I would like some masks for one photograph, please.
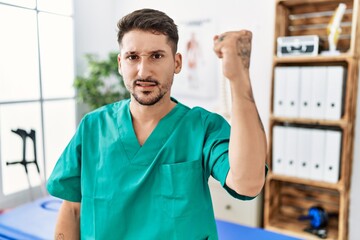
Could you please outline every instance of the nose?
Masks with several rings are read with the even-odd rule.
[[[151,77],[151,67],[149,62],[144,58],[142,58],[140,62],[139,60],[138,67],[138,77],[141,79],[146,79]]]

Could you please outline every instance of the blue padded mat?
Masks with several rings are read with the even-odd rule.
[[[59,208],[61,204],[62,200],[49,196],[18,207],[0,215],[0,240],[14,240],[12,239],[20,240],[36,240],[53,239],[56,220]]]
[[[216,220],[217,228],[218,230],[219,240],[301,240],[298,238],[296,238],[284,235],[269,231],[259,228],[250,227],[236,224],[224,221],[218,220]]]
[[[54,238],[54,232],[58,211],[61,204],[62,200],[49,196],[21,206],[0,215],[0,240],[49,240]],[[262,229],[244,226],[220,220],[216,221],[219,236],[219,240],[298,240],[300,239],[287,236]]]

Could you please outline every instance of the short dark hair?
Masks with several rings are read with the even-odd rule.
[[[158,10],[150,9],[139,9],[121,18],[117,24],[118,29],[117,40],[120,47],[124,35],[128,32],[132,30],[136,30],[149,31],[155,33],[160,33],[166,36],[174,54],[177,52],[178,36],[178,31],[177,26],[174,22],[173,19],[164,13]]]

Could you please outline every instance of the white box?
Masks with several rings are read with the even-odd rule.
[[[325,119],[332,120],[338,120],[341,118],[342,112],[343,103],[344,77],[344,68],[341,66],[329,66],[327,69],[327,89],[326,96]]]
[[[306,128],[299,128],[298,135],[298,151],[297,149],[298,154],[297,161],[298,159],[297,172],[297,177],[307,179],[311,178],[310,177],[311,158],[312,152],[312,129]]]
[[[285,108],[286,88],[286,67],[277,67],[275,68],[274,77],[274,90],[273,107],[274,111],[273,111],[275,116],[281,117],[285,116]]]
[[[277,174],[284,174],[285,172],[285,168],[286,164],[285,159],[285,138],[286,136],[285,127],[281,126],[274,126],[273,129],[272,153],[272,171]]]
[[[341,137],[342,133],[339,131],[327,130],[326,133],[325,159],[324,173],[323,180],[327,182],[333,183],[337,183],[339,178],[340,169],[341,149]]]
[[[286,127],[285,134],[285,172],[284,174],[286,175],[295,177],[297,174],[297,168],[298,162],[297,158],[298,158],[297,148],[298,132],[298,128],[294,127]]]
[[[299,113],[299,117],[304,118],[312,118],[312,107],[311,105],[313,85],[313,75],[314,67],[301,67],[300,82],[300,92]]]
[[[284,115],[287,117],[297,118],[299,115],[299,106],[300,84],[300,67],[287,67],[286,70],[286,91]]]
[[[317,129],[313,129],[312,132],[312,143],[311,156],[310,175],[310,179],[314,180],[323,181],[324,169],[325,146],[325,130]]]
[[[326,95],[327,71],[327,67],[314,67],[313,76],[312,92],[311,105],[312,112],[311,117],[315,119],[324,119],[325,115],[325,107]]]
[[[277,40],[277,56],[281,57],[284,56],[300,56],[298,55],[314,56],[318,55],[319,52],[320,42],[319,36],[315,35],[307,35],[305,36],[292,36],[278,37]]]

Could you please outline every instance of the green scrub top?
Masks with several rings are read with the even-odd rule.
[[[228,151],[230,126],[221,116],[197,107],[191,109],[173,99],[177,104],[158,124],[144,144],[140,146],[137,140],[132,123],[132,118],[129,107],[130,100],[125,100],[105,106],[84,116],[74,136],[60,157],[47,183],[47,189],[51,195],[73,202],[81,202],[80,229],[81,239],[116,240],[123,239],[127,240],[148,239],[165,240],[218,239],[208,182],[210,175],[219,181],[234,197],[245,200],[253,198],[239,195],[225,186],[225,180],[229,170]]]

